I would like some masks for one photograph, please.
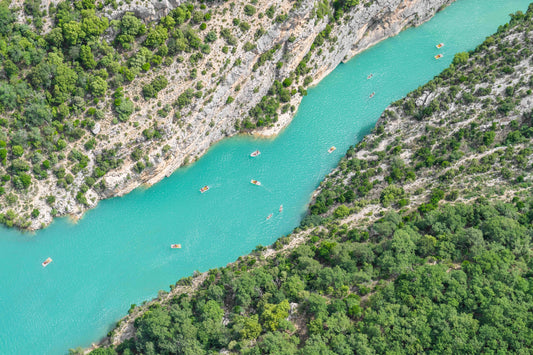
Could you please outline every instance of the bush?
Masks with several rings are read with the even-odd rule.
[[[246,42],[243,47],[244,50],[248,52],[249,51],[251,51],[257,48],[256,44],[253,44],[249,42]]]
[[[466,64],[468,62],[469,54],[466,52],[461,52],[454,55],[453,64],[457,66]]]
[[[343,205],[340,205],[340,206],[336,208],[334,212],[334,216],[337,218],[343,218],[349,215],[350,214],[350,210],[347,206]]]
[[[206,35],[204,40],[206,43],[210,43],[216,41],[217,37],[217,36],[216,32],[212,31],[209,31]]]
[[[115,107],[115,111],[117,115],[119,120],[123,122],[127,121],[133,112],[134,110],[134,105],[132,101],[128,98],[125,99],[120,101],[119,105]]]
[[[256,12],[257,11],[255,7],[251,5],[248,4],[244,6],[244,14],[248,16],[253,16]]]

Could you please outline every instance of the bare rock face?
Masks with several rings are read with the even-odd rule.
[[[101,131],[101,127],[100,123],[97,122],[91,130],[91,132],[95,135],[96,135]]]
[[[120,18],[124,12],[133,12],[139,17],[147,21],[156,20],[168,14],[168,12],[186,1],[170,0],[143,0],[141,1],[131,1],[129,4],[124,1],[116,1],[120,5],[115,9],[110,5],[104,6],[104,11],[110,19]],[[41,0],[41,9],[46,10],[51,5],[55,6],[63,0]],[[16,0],[11,2],[10,6],[21,6],[24,2],[21,0]]]
[[[141,2],[133,1],[130,4],[124,3],[116,9],[111,9],[110,19],[116,19],[121,17],[126,12],[133,12],[138,17],[146,21],[153,21],[167,15],[169,11],[180,5],[184,1],[170,0],[150,0]]]
[[[248,33],[233,31],[239,42],[234,53],[223,52],[224,41],[221,37],[211,44],[211,50],[198,65],[198,78],[190,81],[187,67],[175,61],[170,65],[159,68],[153,75],[164,75],[169,81],[168,87],[159,93],[158,98],[146,101],[142,99],[136,103],[138,109],[128,122],[116,124],[111,116],[99,121],[91,130],[94,135],[105,137],[89,156],[91,169],[97,154],[120,145],[117,156],[125,161],[119,169],[108,172],[104,178],[105,190],[97,192],[91,188],[87,193],[89,206],[82,206],[76,202],[76,194],[63,192],[55,186],[54,181],[38,182],[42,195],[36,194],[31,202],[41,211],[42,218],[33,222],[31,228],[41,228],[41,223],[48,224],[52,208],[44,202],[44,196],[51,194],[61,197],[64,201],[54,206],[58,214],[74,214],[79,217],[85,209],[92,207],[101,199],[125,194],[143,184],[154,184],[184,164],[196,160],[214,143],[237,132],[235,124],[242,121],[267,93],[275,80],[282,80],[290,75],[308,53],[317,35],[326,28],[328,20],[315,17],[316,0],[303,0],[298,8],[293,8],[293,3],[282,0],[273,2],[260,1],[255,5],[261,13],[274,4],[279,12],[288,13],[288,19],[282,23],[275,23],[265,16],[261,19],[255,18]],[[341,21],[333,25],[330,37],[337,40],[324,43],[322,51],[313,51],[307,65],[311,70],[308,74],[316,84],[339,64],[382,40],[395,35],[408,26],[416,26],[431,18],[438,10],[455,0],[374,0],[370,6],[360,4],[344,15]],[[116,9],[106,8],[104,12],[111,19],[118,19],[126,12],[133,12],[147,21],[158,19],[180,4],[179,0],[151,0],[142,2],[132,1],[130,5],[124,3]],[[196,100],[176,120],[174,111],[164,118],[158,117],[157,111],[166,105],[171,105],[187,88],[193,88],[198,81],[202,82],[205,96]],[[236,5],[234,10],[229,3],[215,3],[212,10],[218,14],[208,23],[207,31],[227,27],[233,18],[247,20]],[[280,116],[277,123],[253,132],[262,135],[275,135],[290,123],[293,114],[288,112]],[[136,162],[129,157],[134,148],[142,149],[148,167],[140,174],[132,170]],[[129,97],[141,96],[141,86],[151,78],[147,75],[124,88]],[[156,125],[163,136],[157,141],[145,139],[142,132]],[[273,58],[254,70],[254,66],[261,55],[277,46],[281,47],[273,53]],[[251,37],[260,26],[266,31],[257,41]],[[292,97],[290,104],[297,108],[302,98],[299,94]],[[243,44],[252,40],[257,48],[245,52]],[[83,176],[75,181],[75,188],[83,183]],[[292,90],[303,84],[303,77],[299,82],[293,84]],[[207,74],[199,73],[205,68],[212,69]],[[226,67],[224,61],[233,64]],[[275,65],[282,60],[283,66]],[[221,73],[216,77],[210,73]]]

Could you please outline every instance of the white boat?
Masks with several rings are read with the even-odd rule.
[[[273,216],[272,212],[271,214],[267,216],[266,220],[268,220]]]
[[[329,148],[328,153],[331,153],[337,149],[335,148],[337,147],[333,146]]]
[[[258,150],[255,151],[250,154],[251,157],[256,157],[260,155],[262,153]]]
[[[181,244],[171,244],[170,248],[171,247],[173,249],[181,249]]]
[[[200,190],[201,193],[203,193],[209,190],[210,188],[210,187],[206,185],[207,186],[202,187]]]
[[[440,49],[441,48],[444,46],[444,43],[440,43],[436,45],[436,48]]]
[[[280,205],[279,210],[279,212],[282,212],[283,210],[283,205]]]
[[[48,257],[43,263],[42,261],[42,266],[45,267],[53,261],[52,258]]]
[[[372,92],[369,96],[369,98],[373,98],[375,94],[375,92]]]
[[[443,57],[443,54],[439,54],[433,57],[436,59],[439,59]]]
[[[372,78],[373,76],[372,72],[371,75],[370,73],[367,77],[367,80]]]
[[[256,180],[252,179],[251,182],[253,184],[259,186],[261,186],[261,182],[260,182]]]

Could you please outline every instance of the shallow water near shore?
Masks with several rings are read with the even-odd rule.
[[[169,285],[197,270],[203,271],[224,265],[249,252],[259,244],[268,245],[297,226],[304,215],[312,193],[326,174],[336,165],[347,149],[371,130],[383,110],[392,102],[431,79],[449,65],[455,53],[472,49],[508,20],[508,14],[519,10],[526,11],[529,0],[458,0],[427,23],[380,43],[339,67],[314,88],[305,97],[293,122],[275,140],[240,136],[225,140],[215,145],[197,162],[148,189],[138,189],[124,197],[103,201],[75,224],[64,218],[56,220],[50,227],[32,234],[0,228],[0,354],[64,354],[71,348],[89,345],[104,336],[118,319],[126,314],[131,304],[154,298],[160,288],[168,291]],[[44,269],[40,263],[50,256],[54,261]],[[212,188],[201,195],[198,189],[207,184]],[[254,159],[248,156],[258,148],[262,154]],[[182,243],[182,249],[170,249],[171,243]],[[250,179],[260,180],[261,186],[250,185]],[[444,55],[439,61],[433,58],[438,52]],[[336,146],[337,150],[328,155],[330,146]],[[441,42],[446,45],[438,50],[435,45]],[[277,211],[282,203],[284,207],[282,212]]]

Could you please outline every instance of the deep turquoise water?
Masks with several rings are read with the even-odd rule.
[[[408,29],[396,37],[383,42],[338,68],[315,88],[310,90],[292,124],[275,140],[262,140],[246,137],[236,137],[217,144],[202,158],[190,167],[178,170],[173,175],[149,189],[139,189],[124,197],[104,201],[76,224],[60,218],[48,228],[33,235],[0,228],[0,354],[64,354],[70,347],[87,346],[103,337],[118,319],[126,313],[131,303],[138,303],[156,296],[157,292],[196,270],[202,271],[227,264],[259,244],[268,245],[297,226],[305,212],[312,192],[327,173],[333,168],[349,146],[354,144],[370,131],[386,106],[427,81],[448,66],[456,52],[472,49],[507,20],[510,12],[527,9],[528,0],[460,0],[417,29]],[[41,263],[49,255],[54,262],[43,270]],[[182,243],[183,250],[170,250],[170,243]],[[258,148],[263,153],[253,160],[248,155]],[[207,183],[212,189],[200,195],[199,188]],[[262,182],[261,188],[250,184],[252,177]],[[446,44],[440,51],[434,47],[439,41]],[[327,150],[333,144],[338,149],[329,155]],[[437,61],[432,57],[442,52],[445,56]],[[281,203],[285,206],[282,213],[277,212]],[[371,92],[377,92],[373,99],[367,98]],[[374,74],[371,80],[365,79],[370,72]]]

